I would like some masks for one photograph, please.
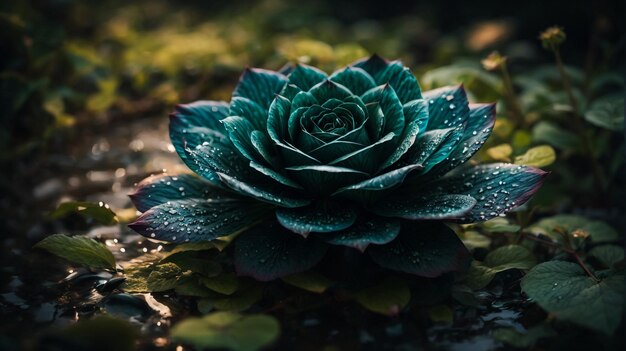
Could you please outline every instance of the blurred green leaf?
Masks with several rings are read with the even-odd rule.
[[[486,154],[493,160],[509,162],[510,161],[510,157],[513,151],[511,145],[507,144],[501,144],[490,148],[486,150]]]
[[[594,257],[600,261],[606,268],[613,268],[615,265],[624,260],[625,256],[624,248],[616,245],[601,245],[593,248],[589,251],[589,255]]]
[[[257,350],[272,343],[278,338],[280,331],[280,325],[274,317],[266,315],[242,315],[232,312],[215,312],[200,318],[189,318],[179,323],[172,328],[171,334],[174,341],[192,345],[198,349],[213,348],[223,348],[236,351],[246,351]]]
[[[529,149],[522,155],[515,157],[515,164],[518,164],[536,167],[543,167],[551,165],[556,159],[556,154],[554,150],[551,146],[545,145],[541,145]]]
[[[569,215],[563,214],[545,218],[530,226],[527,230],[536,235],[542,234],[552,238],[556,241],[562,241],[561,235],[557,234],[555,230],[562,230],[570,234],[578,230],[582,231],[588,234],[591,241],[597,243],[617,240],[619,237],[618,233],[609,225],[601,221],[594,221],[578,215]]]
[[[485,222],[481,223],[481,226],[487,231],[493,233],[503,233],[507,232],[514,233],[520,230],[520,226],[516,224],[512,224],[505,218],[497,217],[492,219]]]
[[[101,202],[97,204],[89,202],[66,202],[59,205],[59,207],[50,214],[51,217],[56,219],[64,217],[71,213],[77,213],[86,218],[95,220],[100,223],[107,225],[111,225],[117,223],[117,219],[115,213],[110,209],[108,205]]]
[[[197,301],[198,309],[201,313],[208,313],[216,309],[219,310],[223,310],[240,312],[248,309],[261,299],[263,294],[263,290],[262,286],[255,284],[248,284],[248,286],[241,287],[241,288],[231,295],[226,296],[217,294],[212,294],[212,296],[205,296]]]
[[[522,279],[521,286],[523,291],[543,308],[549,312],[554,314],[558,319],[567,320],[606,334],[613,334],[620,322],[624,305],[624,276],[612,272],[598,282],[586,275],[583,269],[575,263],[560,261],[551,261],[537,265]]]
[[[543,323],[532,327],[522,333],[513,328],[503,328],[497,329],[493,332],[493,336],[495,339],[517,348],[524,349],[532,348],[540,339],[545,338],[553,337],[558,334],[551,328],[549,324],[543,324]]]
[[[330,287],[335,283],[316,271],[308,271],[287,276],[281,279],[288,284],[311,292],[318,293],[323,293]]]
[[[408,285],[403,279],[396,277],[390,277],[375,285],[357,292],[355,296],[357,302],[369,310],[378,313],[388,315],[397,315],[410,302],[411,294]]]
[[[516,245],[508,245],[495,249],[488,254],[483,262],[473,261],[469,270],[463,280],[463,283],[475,290],[483,288],[488,285],[497,273],[511,269],[517,269],[526,270],[530,269],[536,264],[536,260],[533,254],[529,250],[522,246]]]
[[[624,97],[616,95],[599,99],[593,102],[585,114],[585,119],[592,124],[596,126],[614,131],[622,132],[624,128]]]
[[[574,134],[549,122],[541,121],[535,125],[532,131],[532,135],[534,143],[545,143],[553,146],[558,149],[572,151],[576,151],[580,149],[580,139]]]
[[[112,253],[102,244],[92,239],[82,236],[74,236],[72,237],[61,234],[55,234],[49,236],[38,243],[34,247],[46,250],[55,255],[63,258],[69,261],[92,268],[102,268],[115,270],[115,259]]]
[[[239,282],[236,275],[231,273],[223,273],[217,276],[209,278],[204,277],[200,278],[200,282],[206,287],[211,290],[219,293],[225,295],[231,295],[237,291],[239,287]]]
[[[140,335],[138,328],[127,321],[116,318],[106,315],[101,315],[91,319],[81,320],[60,331],[49,333],[53,337],[54,342],[50,342],[50,337],[42,339],[41,343],[45,343],[45,345],[40,345],[35,349],[42,350],[49,350],[48,346],[52,345],[56,346],[55,350],[99,351],[108,351],[112,350],[121,351],[133,351],[137,349],[136,345]]]

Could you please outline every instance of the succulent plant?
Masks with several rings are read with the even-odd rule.
[[[371,56],[329,75],[316,68],[300,64],[277,72],[253,68],[243,73],[230,102],[202,101],[177,106],[170,119],[170,138],[180,157],[195,174],[161,175],[145,179],[131,197],[139,210],[144,212],[130,227],[147,237],[176,243],[206,241],[237,233],[233,249],[236,272],[262,280],[268,280],[309,269],[321,261],[330,245],[341,245],[362,251],[382,267],[427,277],[464,269],[469,263],[469,253],[455,234],[443,221],[466,223],[486,220],[503,214],[524,203],[540,186],[546,173],[536,168],[501,163],[472,166],[464,165],[490,135],[495,119],[495,104],[470,104],[462,85],[422,92],[416,79],[402,63]]]

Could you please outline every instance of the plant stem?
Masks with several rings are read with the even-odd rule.
[[[530,240],[535,241],[543,245],[550,246],[554,248],[560,249],[566,252],[574,257],[577,262],[589,277],[593,279],[596,283],[600,282],[600,281],[587,266],[582,260],[578,253],[574,249],[562,246],[557,243],[552,242],[541,239],[531,234],[529,235],[524,235],[524,238]]]
[[[559,72],[567,95],[573,110],[577,117],[579,117],[578,104],[577,100],[575,97],[569,76],[566,71],[561,57],[560,51],[557,47],[553,47],[553,51]]]
[[[508,69],[507,64],[503,63],[500,70],[501,70],[505,91],[507,96],[508,102],[509,107],[513,121],[516,127],[524,127],[525,123],[524,116],[519,103],[516,97],[511,78]]]
[[[574,92],[569,75],[567,73],[558,47],[554,46],[552,48],[555,58],[557,67],[562,80],[564,89],[568,97],[573,111],[574,119],[574,127],[576,130],[582,143],[582,150],[584,154],[590,162],[593,174],[594,182],[598,194],[603,194],[606,183],[601,167],[593,153],[593,148],[590,139],[583,122],[583,117],[578,108],[578,102],[574,94]]]

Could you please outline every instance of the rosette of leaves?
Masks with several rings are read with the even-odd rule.
[[[131,196],[138,209],[144,212],[130,227],[147,237],[177,243],[205,241],[236,233],[234,259],[237,272],[264,281],[312,268],[322,259],[329,245],[341,245],[361,250],[380,266],[427,277],[467,268],[470,256],[456,235],[441,221],[470,222],[486,220],[500,215],[524,203],[541,185],[545,172],[535,168],[509,164],[495,164],[461,167],[478,149],[491,133],[495,115],[495,104],[470,104],[462,85],[422,92],[416,78],[399,62],[371,56],[328,75],[316,68],[300,64],[277,72],[253,68],[243,73],[230,102],[202,101],[177,106],[170,119],[170,137],[177,152],[190,169],[198,175],[159,176],[146,179]]]

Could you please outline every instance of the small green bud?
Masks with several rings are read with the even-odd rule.
[[[494,71],[500,69],[506,64],[507,58],[506,56],[502,56],[499,52],[495,51],[494,51],[481,61],[483,68],[488,71]]]
[[[541,33],[540,34],[539,38],[542,42],[542,45],[545,49],[552,50],[556,48],[565,41],[566,35],[562,27],[554,26],[548,28]]]

